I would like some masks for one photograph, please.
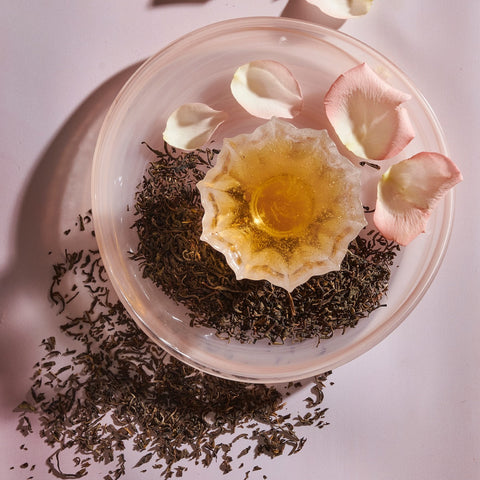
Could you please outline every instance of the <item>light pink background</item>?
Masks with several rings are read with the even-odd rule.
[[[75,213],[89,208],[89,169],[96,136],[106,108],[139,62],[162,48],[177,37],[203,25],[229,18],[261,15],[298,17],[339,29],[376,48],[404,70],[424,94],[442,123],[451,155],[464,174],[465,180],[456,190],[456,218],[448,254],[430,290],[408,319],[385,341],[361,357],[335,371],[330,379],[336,383],[325,390],[328,428],[301,430],[309,438],[301,454],[261,462],[264,469],[249,478],[285,479],[294,477],[304,480],[475,480],[480,478],[480,228],[479,216],[480,192],[480,96],[478,92],[480,81],[480,1],[464,0],[456,3],[449,0],[376,0],[369,15],[344,22],[324,17],[302,0],[136,0],[44,0],[40,2],[18,0],[1,2],[0,29],[0,470],[0,479],[25,479],[30,473],[17,467],[20,462],[36,463],[35,479],[47,478],[42,463],[47,450],[36,436],[28,439],[29,456],[18,450],[23,438],[15,432],[16,416],[11,412],[28,388],[32,364],[39,358],[38,340],[56,332],[55,319],[46,297],[51,259],[46,253],[58,246]],[[205,478],[243,480],[245,472],[233,472],[224,477],[218,469],[191,468],[183,475],[186,480]],[[146,480],[159,477],[153,470],[140,476]],[[139,473],[128,471],[125,479],[138,478]]]

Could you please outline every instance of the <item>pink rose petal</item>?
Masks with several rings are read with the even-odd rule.
[[[231,90],[232,94],[239,104],[250,114],[260,118],[269,119],[273,117],[286,118],[293,118],[303,109],[303,98],[300,87],[293,75],[285,66],[278,62],[270,60],[257,60],[243,65],[237,69],[231,82]]]
[[[408,245],[416,236],[425,231],[427,222],[436,204],[446,193],[450,189],[462,180],[462,176],[456,165],[447,157],[438,153],[422,152],[408,159],[402,161],[390,167],[384,174],[378,184],[376,206],[374,216],[374,222],[379,231],[389,240],[393,240],[402,245]]]
[[[346,147],[357,156],[365,159],[380,160],[390,158],[398,154],[414,137],[414,132],[407,111],[400,105],[408,100],[410,96],[394,88],[382,79],[365,64],[361,64],[342,75],[333,83],[325,97],[325,107],[327,116],[339,138]]]
[[[345,19],[357,16],[365,15],[369,10],[374,0],[308,0],[306,1],[316,6],[326,14],[332,17],[337,18]]]

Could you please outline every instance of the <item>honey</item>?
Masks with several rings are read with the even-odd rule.
[[[251,217],[254,224],[274,237],[287,237],[300,235],[313,220],[315,199],[314,192],[311,187],[296,176],[288,174],[282,174],[270,178],[255,188],[250,205]]]

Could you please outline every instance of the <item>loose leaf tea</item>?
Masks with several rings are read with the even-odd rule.
[[[238,383],[204,374],[172,358],[141,332],[111,290],[99,253],[95,247],[76,250],[65,250],[63,259],[54,265],[49,297],[59,314],[61,335],[42,339],[43,356],[34,367],[31,387],[27,398],[14,410],[19,414],[18,430],[26,437],[39,430],[40,437],[53,449],[46,461],[51,475],[62,480],[86,477],[93,467],[103,469],[103,480],[119,479],[133,469],[135,473],[158,468],[158,478],[181,477],[191,465],[219,468],[224,474],[234,469],[244,469],[246,478],[261,468],[255,464],[255,459],[262,455],[273,458],[283,454],[289,455],[299,453],[306,439],[298,433],[300,428],[321,428],[326,425],[323,391],[329,373],[313,378],[306,387],[300,383],[277,386]],[[311,394],[303,402],[303,411],[292,415],[284,405],[289,394],[305,387]],[[88,213],[76,226],[87,235],[91,227]],[[19,468],[26,469],[30,463],[24,462]],[[29,471],[33,478],[33,464]],[[20,449],[28,451],[23,443]]]
[[[203,178],[206,169],[212,166],[218,150],[198,150],[186,153],[178,153],[166,145],[162,151],[147,146],[156,157],[150,164],[147,172],[137,191],[135,201],[135,221],[133,227],[138,233],[138,248],[130,257],[138,262],[143,275],[163,290],[166,295],[188,308],[192,326],[212,327],[221,338],[252,342],[265,338],[272,343],[282,343],[287,340],[298,341],[311,338],[324,339],[331,337],[335,331],[356,326],[358,322],[380,306],[390,278],[390,270],[399,248],[395,242],[389,242],[376,231],[371,231],[352,240],[340,270],[312,278],[291,293],[266,281],[236,280],[223,255],[201,240],[203,211],[196,183]]]

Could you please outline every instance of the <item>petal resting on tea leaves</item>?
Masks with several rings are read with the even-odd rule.
[[[414,138],[414,133],[407,110],[399,105],[410,99],[409,95],[394,88],[378,76],[369,66],[364,63],[339,76],[330,88],[325,97],[325,107],[327,116],[339,138],[346,147],[358,157],[375,160],[381,160],[393,157],[401,151]]]
[[[384,174],[379,182],[377,189],[377,199],[374,217],[374,222],[379,231],[388,239],[393,240],[402,245],[406,245],[413,240],[416,236],[425,231],[426,224],[437,202],[455,185],[462,180],[462,176],[456,165],[447,157],[438,153],[422,152],[408,159],[402,161],[390,167]]]
[[[374,0],[308,0],[306,1],[316,6],[326,14],[332,17],[337,18],[345,19],[357,16],[365,15],[369,10]]]
[[[167,121],[165,130],[163,133],[163,138],[169,145],[186,150],[191,150],[202,147],[210,138],[219,125],[225,121],[228,115],[224,112],[215,110],[207,105],[200,103],[189,103],[181,106],[170,115]]]
[[[285,66],[278,62],[270,60],[257,60],[240,66],[236,71],[231,82],[231,90],[232,94],[239,104],[250,114],[260,118],[269,119],[273,117],[286,118],[293,118],[303,109],[303,98],[300,86],[292,74]]]

